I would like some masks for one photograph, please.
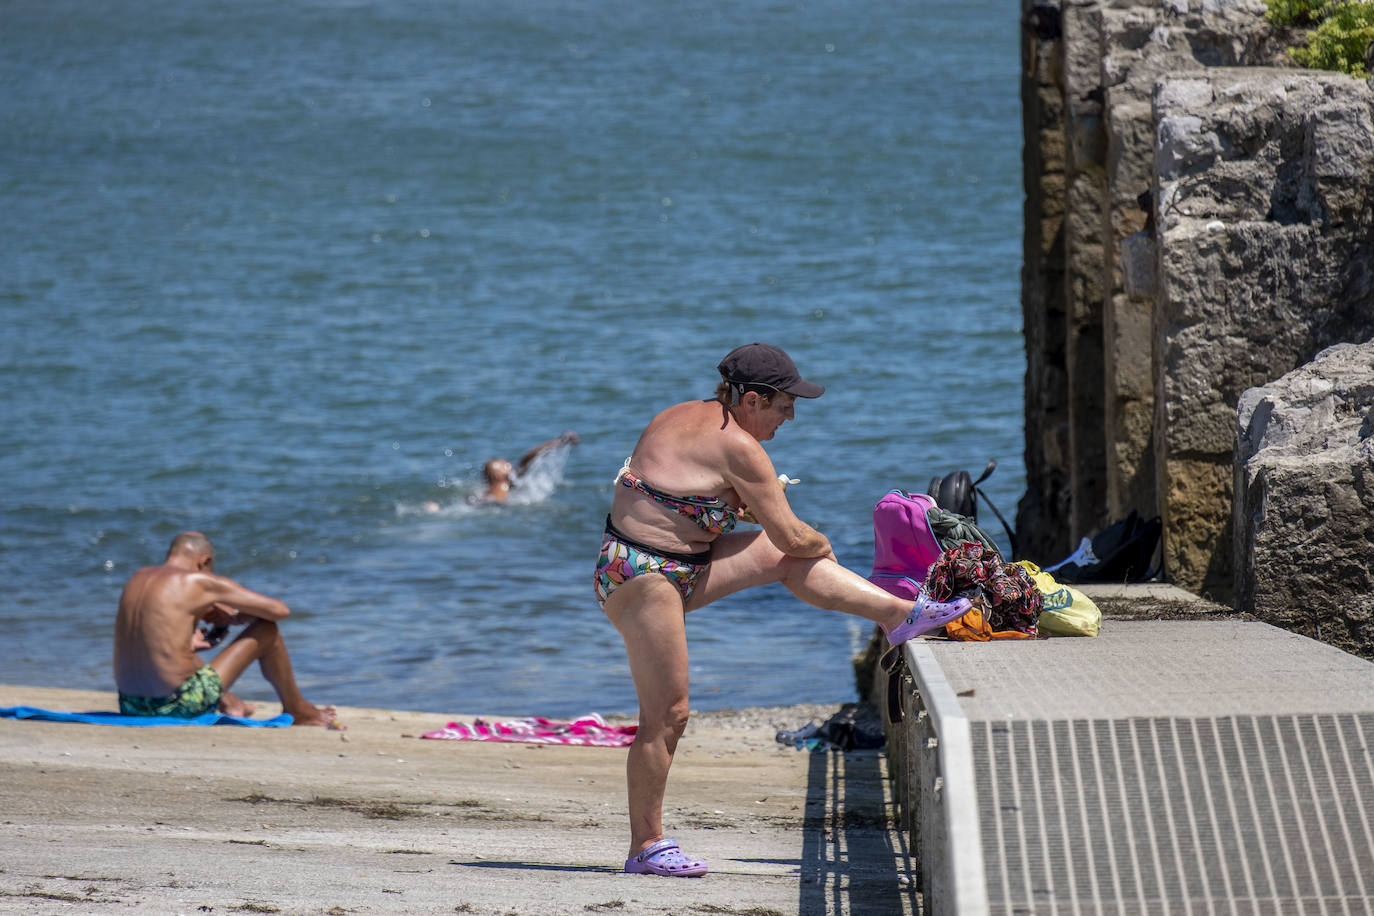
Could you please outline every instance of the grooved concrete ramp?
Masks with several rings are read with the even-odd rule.
[[[990,913],[1374,913],[1374,665],[1326,645],[1261,623],[1237,621],[1108,621],[1096,639],[1057,638],[1025,643],[970,644],[929,641],[930,655],[957,696],[969,723],[988,908]]]

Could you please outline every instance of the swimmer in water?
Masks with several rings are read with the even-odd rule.
[[[508,460],[501,458],[490,459],[483,467],[483,472],[486,490],[477,497],[478,501],[505,503],[508,499],[513,486],[517,486],[519,478],[539,456],[551,449],[563,445],[576,445],[580,439],[574,431],[568,429],[558,437],[540,444],[531,449],[514,465]]]
[[[494,458],[486,462],[483,467],[484,488],[468,497],[470,503],[504,503],[508,501],[513,488],[518,488],[520,478],[540,456],[559,446],[578,444],[580,440],[576,432],[569,429],[557,437],[537,445],[524,454],[515,465],[505,458]],[[427,501],[422,504],[424,511],[433,514],[441,511],[441,505],[435,501]]]

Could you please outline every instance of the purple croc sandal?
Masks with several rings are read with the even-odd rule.
[[[705,875],[708,871],[706,863],[686,857],[681,851],[678,842],[668,837],[653,844],[637,855],[626,860],[624,872],[634,874],[653,874],[662,876],[685,877],[699,877]]]
[[[949,602],[937,602],[930,598],[922,590],[909,616],[887,634],[888,641],[893,647],[916,637],[937,629],[967,613],[973,607],[967,598],[958,598]]]

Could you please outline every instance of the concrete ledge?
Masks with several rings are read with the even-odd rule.
[[[912,794],[925,800],[922,818],[939,820],[943,830],[943,843],[921,845],[922,869],[932,876],[931,902],[941,901],[934,910],[977,916],[988,911],[981,838],[974,780],[974,765],[968,721],[956,695],[925,641],[918,639],[904,644],[905,657],[933,733],[920,750],[927,758],[934,756],[936,773],[929,786],[909,787],[920,792]]]
[[[1104,599],[1143,600],[1162,602],[1176,602],[1189,605],[1202,601],[1198,596],[1175,585],[1164,582],[1145,582],[1143,583],[1086,583],[1073,586],[1096,601]],[[1224,606],[1214,605],[1219,609]]]
[[[1105,618],[1100,637],[981,643],[920,639],[904,649],[909,673],[901,691],[903,721],[888,724],[891,769],[928,913],[1010,913],[1035,911],[1160,912],[1209,910],[1224,902],[1258,911],[1295,912],[1312,899],[1340,900],[1360,911],[1374,910],[1374,885],[1367,886],[1374,807],[1358,800],[1374,787],[1374,664],[1329,646],[1260,622],[1208,610],[1184,592],[1179,616],[1160,619]],[[1126,587],[1167,606],[1170,591]],[[970,891],[968,869],[982,869],[983,892]],[[879,670],[871,692],[884,699],[887,675]],[[976,836],[980,854],[969,853],[970,836]]]
[[[1161,582],[1123,584],[1099,583],[1073,585],[1094,601],[1101,611],[1104,619],[1155,620],[1217,619],[1226,618],[1253,619],[1236,613],[1230,607],[1198,596],[1173,584]]]

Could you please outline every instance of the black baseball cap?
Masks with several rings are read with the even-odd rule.
[[[782,349],[771,345],[756,342],[741,346],[730,352],[717,367],[726,382],[739,385],[760,385],[803,398],[818,398],[825,392],[824,387],[803,379],[792,360]]]

